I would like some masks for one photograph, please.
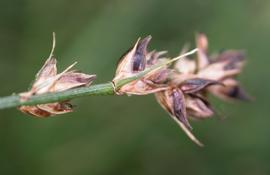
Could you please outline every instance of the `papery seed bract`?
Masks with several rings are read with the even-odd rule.
[[[203,98],[198,96],[198,95],[191,94],[186,96],[186,100],[187,112],[190,117],[198,119],[203,119],[211,117],[214,115],[214,112],[212,108],[207,100]]]

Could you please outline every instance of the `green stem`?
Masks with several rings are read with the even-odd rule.
[[[142,77],[148,73],[154,70],[156,70],[179,59],[191,54],[195,53],[198,49],[195,49],[191,51],[170,60],[164,63],[158,64],[151,67],[131,77],[125,79],[119,80],[113,83],[112,82],[101,84],[93,85],[89,87],[83,87],[64,91],[60,92],[48,93],[39,95],[35,95],[29,98],[28,100],[24,101],[21,100],[19,95],[13,95],[5,97],[1,97],[0,100],[0,109],[2,109],[20,106],[25,105],[35,105],[40,104],[51,103],[61,101],[70,100],[76,98],[85,96],[104,95],[114,95],[116,90],[125,85],[129,83]]]
[[[110,95],[114,94],[114,90],[112,84],[113,83],[105,83],[103,84],[93,85],[89,87],[83,87],[69,90],[61,92],[49,93],[39,95],[35,95],[30,98],[26,101],[21,101],[19,95],[14,95],[0,98],[0,109],[9,108],[24,105],[34,105],[39,104],[50,103],[60,101],[70,100],[79,97],[94,95]]]

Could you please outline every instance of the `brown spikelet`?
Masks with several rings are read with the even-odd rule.
[[[25,101],[32,97],[30,96],[41,94],[52,92],[58,92],[63,91],[74,88],[86,86],[89,86],[96,76],[87,74],[81,73],[75,70],[71,70],[75,63],[70,66],[61,73],[57,74],[56,59],[53,55],[53,51],[55,46],[55,36],[54,39],[52,51],[49,57],[44,64],[38,73],[37,72],[36,78],[31,88],[28,92],[20,93],[21,101]],[[39,117],[47,117],[59,114],[67,113],[72,111],[72,105],[67,101],[59,102],[47,104],[41,104],[34,106],[19,106],[19,110],[25,113],[33,115]]]

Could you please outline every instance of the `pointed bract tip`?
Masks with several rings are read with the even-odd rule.
[[[204,50],[205,52],[207,50],[208,46],[208,40],[206,35],[202,33],[198,33],[196,36],[196,41],[197,47]]]
[[[52,34],[53,39],[51,52],[50,53],[49,58],[53,56],[56,44],[56,35],[54,31]]]
[[[144,38],[139,40],[137,47],[137,51],[140,52],[146,52],[147,50],[148,45],[152,37],[150,35]]]

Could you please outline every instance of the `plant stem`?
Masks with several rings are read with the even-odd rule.
[[[31,96],[28,100],[25,101],[21,100],[20,96],[18,95],[13,95],[5,97],[1,97],[0,100],[0,109],[2,109],[20,106],[25,105],[35,105],[39,104],[52,103],[54,102],[70,100],[76,98],[85,96],[104,95],[114,95],[116,90],[125,85],[129,83],[142,77],[148,73],[154,70],[156,70],[179,59],[191,54],[195,53],[198,49],[194,49],[184,54],[170,60],[164,63],[158,64],[151,67],[131,77],[125,79],[119,80],[116,82],[112,83],[112,82],[101,84],[93,85],[89,87],[83,87],[64,91],[60,92],[49,93],[38,95]]]
[[[26,101],[21,101],[19,95],[14,95],[1,98],[0,99],[0,109],[9,108],[24,105],[34,105],[39,104],[50,103],[60,101],[70,100],[79,97],[94,95],[110,95],[114,94],[114,89],[112,83],[105,83],[103,84],[93,85],[89,87],[83,87],[69,90],[60,92],[42,94],[40,95],[35,95],[30,98]]]

